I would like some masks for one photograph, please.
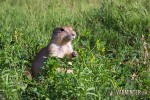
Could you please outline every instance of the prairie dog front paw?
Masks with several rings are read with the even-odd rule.
[[[72,57],[77,57],[78,55],[77,51],[73,51],[72,53]]]

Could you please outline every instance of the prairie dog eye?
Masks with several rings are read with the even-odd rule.
[[[66,31],[62,28],[60,28],[61,33],[62,31]]]

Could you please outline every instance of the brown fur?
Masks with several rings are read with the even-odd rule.
[[[54,30],[50,41],[48,45],[40,50],[35,57],[34,61],[33,61],[31,69],[33,77],[34,76],[35,76],[41,72],[41,67],[43,66],[43,62],[50,56],[48,55],[58,58],[63,58],[65,56],[69,57],[67,58],[72,58],[76,56],[77,56],[77,52],[73,50],[71,42],[76,36],[76,34],[73,30],[72,27],[68,26],[62,26],[64,27],[59,27],[55,29]]]

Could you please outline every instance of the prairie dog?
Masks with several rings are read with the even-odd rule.
[[[43,66],[43,62],[47,59],[48,56],[50,56],[58,58],[62,58],[66,56],[69,58],[72,58],[77,56],[77,52],[73,50],[73,48],[71,42],[76,36],[76,32],[71,28],[73,27],[68,26],[64,26],[62,27],[58,27],[53,30],[52,36],[48,45],[40,50],[35,57],[34,61],[33,61],[31,69],[33,77],[34,76],[35,76],[41,72],[41,67]]]

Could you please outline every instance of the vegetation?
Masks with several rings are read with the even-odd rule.
[[[0,0],[0,74],[0,98],[8,100],[48,100],[101,100],[113,99],[117,100],[136,99],[146,99],[150,98],[150,59],[147,55],[150,50],[150,0]],[[67,59],[64,58],[63,61],[59,59],[49,58],[47,62],[45,62],[44,73],[35,79],[31,80],[25,74],[25,70],[30,69],[33,58],[40,49],[48,43],[53,29],[58,26],[62,26],[63,25],[69,25],[73,26],[77,33],[77,37],[73,43],[74,45],[74,49],[78,51],[79,56],[72,61],[73,65],[71,66],[75,74],[59,73],[55,71],[57,67],[68,67],[67,63]],[[139,90],[147,93],[148,94],[118,95],[114,92],[118,90]]]

